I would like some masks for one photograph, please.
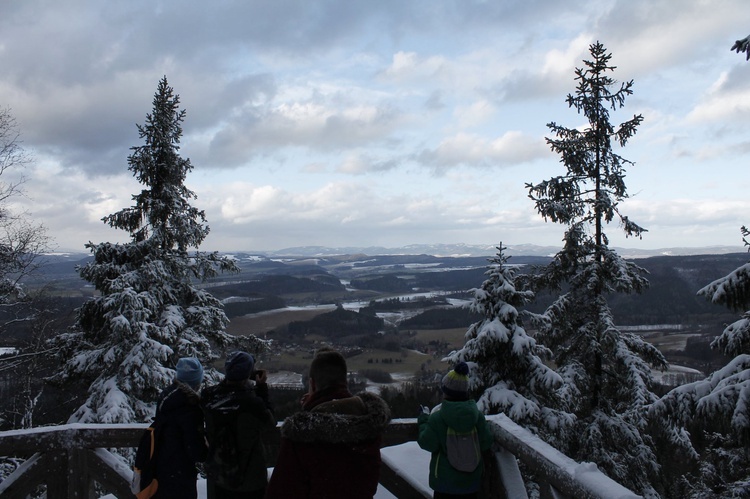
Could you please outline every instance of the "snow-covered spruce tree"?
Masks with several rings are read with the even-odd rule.
[[[217,275],[218,271],[238,271],[233,260],[215,254],[196,251],[209,232],[204,213],[188,203],[196,195],[184,185],[187,173],[193,169],[190,161],[178,155],[185,110],[179,110],[179,99],[164,77],[160,80],[153,102],[153,110],[138,131],[145,144],[131,148],[132,153],[128,158],[129,170],[145,188],[133,197],[135,205],[102,218],[111,227],[128,231],[132,240],[124,244],[101,243],[85,245],[93,254],[93,261],[77,269],[80,276],[94,285],[99,295],[87,301],[77,312],[76,322],[72,329],[56,338],[64,362],[63,371],[53,379],[63,382],[83,381],[90,383],[87,401],[70,417],[70,421],[110,423],[147,421],[153,414],[155,400],[162,389],[172,381],[177,359],[184,356],[197,356],[211,374],[210,362],[216,358],[211,345],[222,346],[237,340],[224,331],[228,321],[220,301],[193,283]],[[262,343],[257,337],[244,337],[244,347],[255,351]]]
[[[726,366],[711,374],[707,379],[680,386],[672,390],[651,407],[650,414],[655,419],[671,450],[677,449],[681,455],[692,458],[693,467],[685,466],[691,474],[689,479],[682,477],[686,474],[684,469],[677,469],[674,474],[683,473],[675,478],[674,489],[682,493],[681,497],[750,497],[750,375],[750,263],[746,263],[725,276],[710,283],[697,292],[713,302],[744,313],[740,319],[726,327],[711,345],[732,359]],[[742,226],[743,243],[750,248],[750,230]]]
[[[577,460],[594,462],[613,479],[648,496],[658,496],[654,486],[659,467],[645,429],[644,407],[656,399],[651,390],[653,380],[648,363],[663,369],[667,362],[658,350],[638,336],[619,331],[607,301],[609,294],[641,292],[648,284],[643,269],[625,260],[609,247],[604,226],[617,218],[627,236],[640,237],[645,230],[620,213],[618,204],[628,196],[624,180],[627,162],[613,150],[613,141],[623,147],[634,134],[643,117],[638,115],[614,128],[610,121],[610,111],[623,107],[626,96],[632,94],[633,81],[619,84],[607,74],[615,69],[603,45],[598,42],[590,46],[591,60],[584,60],[585,67],[576,69],[577,90],[567,97],[568,104],[586,117],[589,125],[584,128],[565,128],[553,122],[547,125],[556,137],[546,139],[553,152],[559,154],[567,173],[536,184],[526,185],[538,211],[545,220],[566,225],[563,249],[555,255],[552,262],[530,277],[533,290],[547,289],[558,295],[548,309],[534,318],[538,329],[537,340],[552,350],[558,373],[563,377],[563,409],[574,414],[577,421],[562,450]]]
[[[478,397],[478,405],[485,414],[504,413],[516,422],[549,439],[555,439],[556,435],[570,426],[571,419],[549,407],[560,405],[553,401],[562,382],[562,378],[543,362],[551,358],[551,352],[528,335],[519,320],[519,309],[533,299],[533,292],[518,290],[515,283],[518,268],[507,264],[508,259],[501,244],[495,257],[490,259],[486,279],[479,288],[473,289],[473,299],[470,306],[471,310],[484,316],[481,320],[471,325],[466,333],[464,346],[443,359],[453,364],[463,361],[468,363],[472,370],[470,391]]]

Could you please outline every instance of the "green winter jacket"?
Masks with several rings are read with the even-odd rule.
[[[491,447],[492,437],[488,429],[484,416],[478,409],[474,400],[460,401],[444,400],[442,404],[430,414],[422,414],[418,417],[419,431],[418,444],[422,449],[431,452],[429,484],[434,491],[450,494],[466,494],[476,492],[480,489],[483,470],[483,462],[472,472],[462,472],[452,467],[448,460],[446,452],[446,439],[449,426],[458,432],[470,432],[472,427],[476,427],[481,451],[486,451]]]

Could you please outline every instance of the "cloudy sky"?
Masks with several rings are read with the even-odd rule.
[[[186,183],[199,196],[192,204],[206,212],[211,232],[201,249],[227,251],[277,249],[294,246],[397,246],[426,243],[561,245],[564,227],[541,220],[524,186],[565,172],[545,142],[551,121],[570,128],[585,124],[564,100],[575,89],[574,72],[597,39],[612,53],[618,81],[635,80],[634,93],[611,119],[616,124],[642,113],[645,122],[620,154],[634,163],[625,179],[631,196],[621,207],[624,214],[648,229],[642,240],[625,240],[616,224],[607,229],[612,245],[648,249],[682,246],[741,245],[740,225],[750,224],[750,62],[730,49],[735,40],[750,34],[750,5],[744,0],[601,0],[594,2],[561,2],[557,0],[412,0],[224,0],[213,2],[178,0],[81,1],[5,0],[0,8],[0,108],[8,109],[17,121],[24,149],[34,157],[25,171],[27,197],[14,202],[47,228],[58,250],[84,251],[85,242],[128,241],[128,234],[108,228],[100,218],[131,205],[131,195],[141,189],[126,167],[130,147],[141,144],[135,124],[144,122],[159,80],[165,74],[187,112],[181,154],[195,166]],[[2,180],[11,180],[16,173],[6,171]]]

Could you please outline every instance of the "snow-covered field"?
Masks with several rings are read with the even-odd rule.
[[[268,373],[268,383],[273,387],[287,387],[304,388],[302,381],[302,374],[286,371],[280,371],[276,373]]]
[[[652,374],[655,380],[667,386],[675,386],[705,378],[705,374],[698,370],[688,367],[670,364],[667,371],[663,372],[656,370],[652,370]]]

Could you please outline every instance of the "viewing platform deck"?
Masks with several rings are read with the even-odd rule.
[[[0,432],[0,455],[24,458],[24,462],[6,479],[0,483],[0,496],[4,499],[24,499],[42,486],[46,486],[47,499],[91,499],[100,497],[102,491],[119,499],[134,497],[129,487],[133,471],[107,449],[136,447],[145,424],[102,425],[88,424],[62,425]],[[482,497],[497,499],[525,499],[528,495],[519,468],[519,461],[536,474],[542,499],[634,499],[640,496],[604,475],[593,463],[576,463],[503,415],[486,417],[494,439],[492,462],[487,462]],[[391,422],[383,438],[383,464],[380,476],[380,484],[398,499],[419,499],[432,497],[432,492],[426,485],[427,469],[422,470],[425,480],[413,471],[414,461],[408,457],[410,452],[416,452],[413,445],[403,445],[417,440],[418,431],[416,419],[398,419]],[[278,427],[263,439],[269,466],[275,464],[280,442]],[[403,451],[396,446],[405,446]]]

